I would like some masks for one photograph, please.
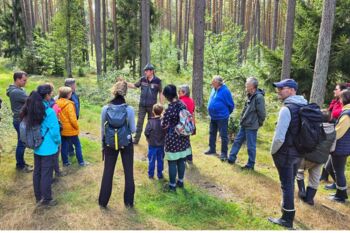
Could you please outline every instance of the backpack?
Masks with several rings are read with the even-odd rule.
[[[296,135],[293,135],[293,143],[297,150],[301,155],[314,151],[317,145],[326,139],[326,134],[323,128],[323,115],[318,104],[312,103],[301,107],[298,112],[299,122],[299,128]]]
[[[40,146],[46,134],[49,129],[48,128],[43,137],[41,134],[41,125],[34,126],[32,127],[28,127],[25,120],[21,120],[19,128],[20,132],[20,140],[24,143],[27,148],[34,149]]]
[[[117,150],[129,145],[131,141],[131,131],[128,126],[127,116],[127,104],[123,105],[109,105],[106,112],[106,121],[104,124],[104,131],[105,129],[104,140],[106,146],[113,148]]]
[[[182,109],[179,113],[179,122],[175,127],[175,131],[178,135],[183,136],[188,136],[192,135],[195,131],[195,126],[194,122],[193,117],[188,110],[184,109]]]

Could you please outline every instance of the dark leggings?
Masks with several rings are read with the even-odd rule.
[[[101,187],[99,197],[99,203],[101,206],[105,206],[108,204],[111,194],[112,190],[113,178],[115,167],[117,161],[119,150],[116,150],[109,147],[105,148],[104,164],[104,168]],[[125,148],[120,150],[121,154],[122,161],[125,179],[124,200],[124,204],[128,206],[133,206],[134,202],[134,198],[135,188],[133,172],[133,158],[134,154],[133,147],[132,143]]]
[[[332,155],[331,159],[331,163],[333,167],[335,175],[335,180],[338,187],[345,188],[346,186],[345,167],[347,159],[347,156],[334,156]]]
[[[185,171],[185,158],[181,158],[181,159],[169,161],[168,159],[169,173],[170,186],[176,186],[176,177],[178,172],[178,179],[182,181],[184,177]]]

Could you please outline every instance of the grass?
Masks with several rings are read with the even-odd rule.
[[[87,97],[86,90],[93,90],[97,85],[94,77],[78,78],[78,87],[81,94],[81,116],[79,120],[84,158],[92,164],[85,168],[80,168],[74,157],[72,166],[66,170],[69,174],[53,185],[53,195],[60,202],[58,206],[48,209],[39,209],[35,207],[31,174],[17,173],[14,168],[15,132],[11,124],[8,99],[3,91],[12,81],[12,74],[1,59],[0,64],[0,95],[6,104],[0,112],[2,119],[0,123],[0,142],[3,148],[0,152],[0,168],[1,172],[0,187],[0,229],[43,229],[70,230],[87,229],[91,230],[134,229],[243,229],[282,229],[266,221],[267,216],[280,216],[280,204],[281,197],[278,176],[269,153],[269,149],[279,104],[268,100],[268,118],[263,128],[259,130],[257,156],[256,172],[242,172],[237,165],[233,166],[221,162],[215,157],[204,156],[202,152],[206,149],[208,138],[208,120],[205,115],[197,116],[197,135],[191,138],[194,160],[194,165],[186,169],[185,190],[178,189],[176,194],[163,192],[163,182],[151,181],[147,178],[147,162],[143,160],[147,152],[147,144],[143,136],[135,151],[134,173],[136,189],[134,209],[125,209],[123,203],[123,195],[124,179],[123,170],[119,157],[113,183],[113,192],[107,210],[102,210],[98,207],[97,202],[103,168],[100,143],[100,114],[102,103],[97,104]],[[350,229],[349,221],[350,211],[349,204],[341,205],[327,201],[326,196],[330,192],[320,189],[316,199],[316,206],[312,208],[296,199],[297,216],[296,220],[298,229]],[[63,83],[63,78],[34,76],[28,80],[27,93],[38,85],[48,81],[53,82],[57,90]],[[247,159],[246,147],[243,146],[238,156],[237,164],[244,165]],[[33,164],[32,151],[27,150],[25,157],[28,163]],[[177,84],[186,81],[185,77],[176,79]],[[322,204],[332,207],[335,211],[323,208]],[[134,95],[138,92],[131,91],[127,94]],[[167,82],[175,78],[168,77]],[[346,173],[349,180],[350,174]],[[218,140],[218,152],[220,147]]]

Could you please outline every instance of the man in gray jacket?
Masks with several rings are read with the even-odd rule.
[[[264,91],[258,88],[258,80],[253,77],[247,78],[245,86],[246,86],[247,98],[244,108],[241,114],[240,124],[240,128],[238,133],[236,136],[229,155],[228,163],[234,164],[237,158],[237,155],[244,141],[247,141],[247,145],[248,155],[249,158],[247,164],[241,169],[254,170],[255,161],[256,155],[256,147],[257,133],[258,129],[262,126],[266,116],[265,108]]]
[[[24,143],[20,139],[20,133],[19,129],[20,121],[20,112],[28,96],[27,95],[23,88],[26,84],[28,78],[26,73],[22,71],[15,72],[13,77],[14,83],[9,86],[7,90],[7,95],[10,99],[11,105],[11,109],[13,113],[13,125],[17,133],[17,137],[16,158],[16,168],[21,171],[25,172],[29,172],[33,171],[33,167],[25,163],[24,157],[25,147]]]

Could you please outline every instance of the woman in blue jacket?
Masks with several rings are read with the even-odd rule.
[[[43,137],[42,143],[34,149],[34,163],[33,184],[36,201],[42,205],[47,205],[52,206],[57,204],[55,200],[53,200],[52,195],[51,188],[53,172],[55,161],[55,155],[57,154],[61,139],[59,126],[57,117],[53,109],[49,107],[48,102],[50,98],[51,89],[49,85],[40,85],[37,90],[31,93],[24,106],[21,113],[21,117],[26,123],[26,127],[33,127],[41,125],[41,133]]]

